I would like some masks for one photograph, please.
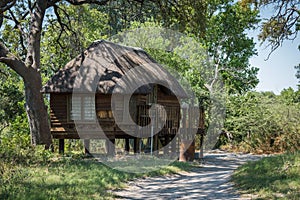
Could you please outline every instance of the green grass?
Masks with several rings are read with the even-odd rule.
[[[124,187],[126,181],[143,176],[149,176],[162,175],[170,173],[175,173],[182,170],[187,170],[190,166],[186,163],[175,162],[168,166],[152,172],[141,174],[126,173],[114,170],[92,159],[82,159],[62,158],[55,161],[52,161],[47,164],[42,164],[38,163],[29,165],[11,165],[8,163],[2,164],[0,176],[0,199],[72,199],[109,199],[114,197],[106,190]]]
[[[257,161],[248,163],[242,166],[237,169],[233,176],[233,180],[238,188],[246,193],[250,193],[255,195],[259,199],[292,199],[296,200],[300,199],[300,152],[295,152],[297,153],[292,153],[263,158],[262,160]]]

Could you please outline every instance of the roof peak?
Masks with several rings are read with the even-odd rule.
[[[100,40],[96,40],[92,42],[93,43],[89,45],[87,49],[89,49],[97,46],[101,44],[105,44],[106,42],[106,44],[118,46],[123,48],[126,47],[124,48],[129,48],[133,50],[144,51],[145,53],[145,50],[139,47],[136,47],[122,44],[122,43],[110,41],[109,40],[99,39]]]

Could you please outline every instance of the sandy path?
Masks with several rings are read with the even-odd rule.
[[[245,196],[241,197],[233,187],[233,183],[229,182],[231,174],[240,165],[251,160],[256,160],[262,157],[248,154],[240,154],[226,153],[218,151],[213,151],[205,154],[205,161],[201,166],[193,168],[190,172],[183,172],[179,174],[161,177],[155,177],[140,179],[128,183],[128,187],[124,189],[113,192],[117,199],[130,199],[134,200],[141,199],[151,199],[155,200],[160,199],[211,199],[215,200],[222,199],[252,199]]]

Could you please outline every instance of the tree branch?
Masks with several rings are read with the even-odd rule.
[[[23,29],[19,20],[17,20],[14,14],[11,10],[9,10],[9,14],[11,15],[13,22],[14,20],[15,26],[14,28],[17,28],[19,31],[19,37],[21,46],[23,50],[22,53],[22,55],[26,55],[27,51],[26,47],[24,43],[24,37],[28,36],[27,35],[23,30]],[[20,19],[24,19],[28,14],[26,14]]]
[[[7,57],[7,56],[9,53],[9,51],[7,47],[1,42],[0,43],[0,57]]]
[[[0,29],[1,27],[3,22],[4,14],[3,14],[5,11],[10,9],[16,2],[16,0],[1,0],[0,3]]]
[[[60,1],[61,0],[48,0],[47,3],[47,8],[54,6],[56,3]]]
[[[15,5],[16,1],[17,0],[1,0],[0,3],[0,14],[2,14],[7,10],[8,10],[13,6]]]
[[[3,21],[4,16],[2,12],[0,15],[0,29],[2,27]]]
[[[53,6],[55,15],[57,19],[58,23],[60,27],[60,32],[56,41],[61,48],[67,48],[63,46],[60,41],[61,37],[64,32],[67,34],[66,29],[72,33],[72,34],[77,35],[77,34],[73,29],[72,31],[71,24],[71,20],[68,14],[65,10],[60,7],[56,5]],[[65,16],[67,19],[67,24],[63,22],[59,12],[60,9],[64,14],[64,18]]]
[[[297,7],[299,4],[299,2],[290,0],[291,1],[277,1],[277,5],[274,6],[275,14],[262,24],[262,31],[259,35],[259,39],[262,41],[261,44],[268,41],[267,47],[271,47],[270,52],[265,60],[268,60],[270,56],[277,48],[281,46],[284,40],[294,40],[297,36],[297,32],[298,32],[296,27],[299,20],[300,19],[299,10]],[[261,5],[263,6],[275,3],[276,2],[269,2]]]
[[[25,63],[21,61],[21,60],[14,56],[10,54],[9,50],[8,49],[4,44],[0,42],[0,61],[8,66],[16,72],[22,77],[24,77],[26,73],[27,68],[26,67]]]
[[[102,5],[106,5],[110,0],[67,0],[67,2],[73,5],[77,5],[90,4]],[[131,0],[139,3],[143,3],[145,1],[143,0]],[[156,1],[154,0],[148,0],[154,2]],[[56,2],[58,2],[57,0]]]
[[[62,49],[63,48],[64,48],[62,44],[60,43],[60,39],[62,35],[63,32],[65,32],[65,26],[68,30],[70,28],[64,23],[62,21],[58,11],[59,7],[56,5],[54,5],[53,8],[54,8],[54,12],[56,16],[58,23],[60,26],[60,32],[58,38],[57,37],[56,41]],[[68,16],[67,14],[68,21],[70,21]]]
[[[91,4],[104,5],[110,1],[108,0],[68,0],[66,1],[73,5],[78,5],[87,4]]]

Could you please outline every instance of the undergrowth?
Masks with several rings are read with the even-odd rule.
[[[154,176],[175,173],[182,170],[188,170],[189,164],[185,163],[175,162],[170,165],[155,171],[140,174],[123,172],[115,170],[103,164],[92,158],[84,158],[78,155],[65,157],[43,150],[34,148],[22,155],[10,157],[2,154],[0,158],[0,199],[87,199],[105,199],[112,198],[112,194],[106,191],[112,189],[121,188],[126,185],[126,181],[145,176]]]
[[[233,180],[238,188],[242,190],[246,193],[250,193],[255,195],[257,199],[284,199],[288,200],[292,199],[296,200],[300,199],[300,151],[292,153],[288,153],[280,155],[272,156],[264,158],[258,161],[248,163],[240,167],[236,171],[233,176]]]

